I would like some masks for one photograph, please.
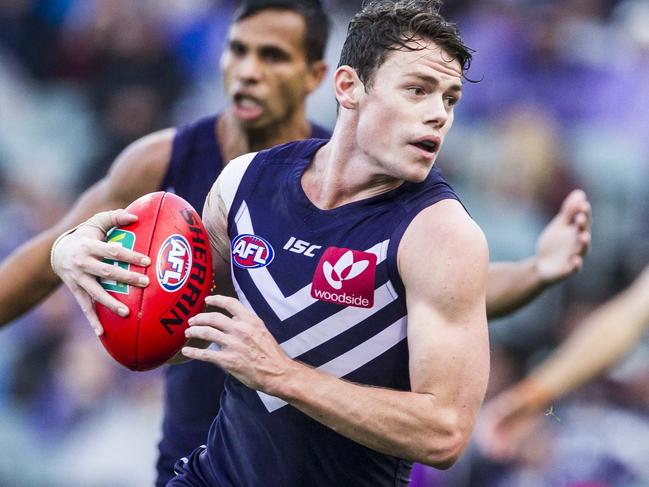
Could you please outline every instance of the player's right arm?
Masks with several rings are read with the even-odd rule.
[[[97,212],[108,209],[124,207],[140,196],[158,189],[170,162],[172,145],[175,129],[165,129],[142,138],[127,147],[117,158],[106,176],[83,193],[64,217],[55,225],[37,235],[20,246],[0,264],[0,275],[4,276],[5,283],[0,289],[0,326],[17,318],[39,303],[59,286],[61,280],[50,268],[50,249],[56,238],[62,233],[87,219]]]

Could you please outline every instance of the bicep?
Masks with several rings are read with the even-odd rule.
[[[465,309],[463,319],[453,319],[440,312],[434,307],[412,298],[409,302],[408,320],[409,362],[411,387],[413,392],[434,394],[448,402],[461,398],[462,403],[471,402],[477,406],[482,401],[489,373],[489,359],[487,325],[486,318],[483,311],[476,308],[468,313]]]
[[[488,338],[485,303],[488,254],[486,242],[482,233],[456,201],[443,201],[425,210],[415,218],[406,231],[399,248],[399,271],[406,288],[411,387],[413,391],[433,394],[447,405],[460,407],[469,404],[477,411],[485,392],[489,369]]]

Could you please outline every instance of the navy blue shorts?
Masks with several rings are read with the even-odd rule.
[[[166,487],[219,487],[211,477],[207,471],[208,465],[208,461],[206,451],[206,447],[202,445],[191,453],[188,457],[183,458],[176,462],[174,469],[176,475],[168,482]]]

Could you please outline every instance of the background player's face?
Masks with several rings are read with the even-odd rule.
[[[410,51],[392,51],[381,66],[375,71],[372,84],[362,96],[358,108],[357,142],[361,150],[380,165],[388,175],[413,182],[423,181],[432,167],[446,135],[453,122],[453,109],[461,94],[462,71],[459,62],[443,51],[435,43],[422,41],[426,46],[424,50]]]
[[[228,44],[221,60],[221,66],[230,103],[228,110],[240,121],[245,128],[260,129],[290,120],[297,116],[304,117],[303,113],[306,96],[317,87],[319,80],[316,70],[319,62],[309,64],[306,59],[304,40],[305,25],[304,18],[297,13],[287,10],[268,9],[259,12],[232,25],[229,32]]]

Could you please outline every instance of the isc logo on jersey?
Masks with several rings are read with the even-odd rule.
[[[184,237],[178,234],[174,234],[167,238],[159,250],[157,258],[157,278],[159,283],[163,290],[170,292],[176,291],[185,283],[189,276],[192,264],[192,257],[190,245]]]
[[[329,247],[325,251],[320,260],[315,272],[311,289],[311,296],[316,299],[341,305],[368,308],[372,308],[374,298],[376,265],[377,259],[376,254],[343,248]]]
[[[264,267],[270,264],[274,257],[274,251],[270,243],[261,237],[250,234],[243,234],[237,236],[232,243],[232,251],[233,263],[238,267],[248,269]]]

